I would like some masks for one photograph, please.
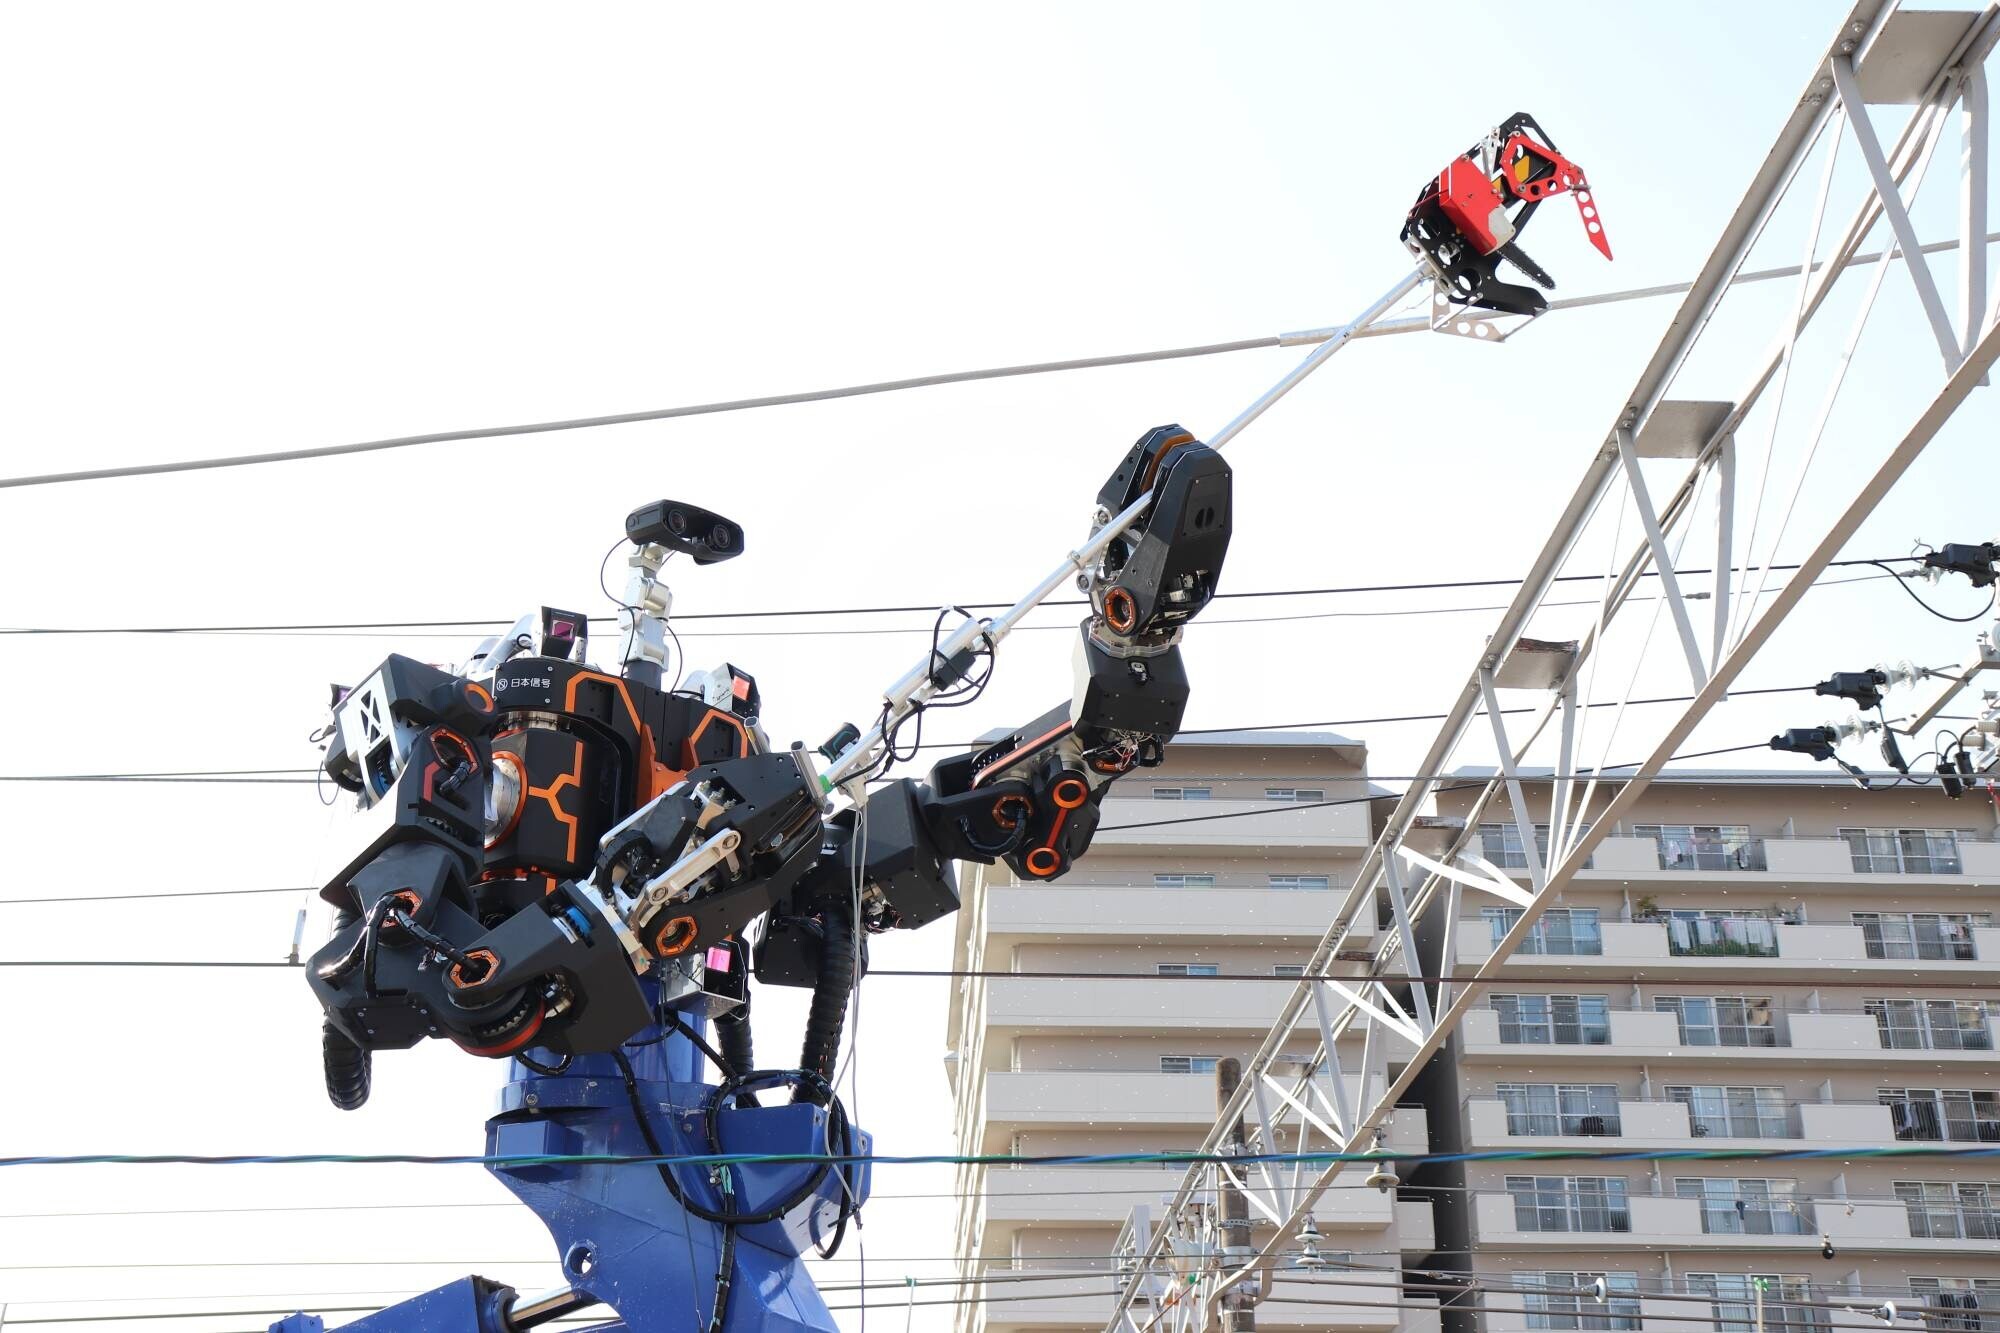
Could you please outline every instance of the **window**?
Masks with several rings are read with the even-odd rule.
[[[1859,873],[1956,874],[1963,872],[1957,848],[1957,830],[1843,828],[1837,831],[1850,845],[1853,869]]]
[[[1172,1074],[1193,1074],[1214,1073],[1219,1057],[1203,1055],[1161,1055],[1159,1059],[1160,1072]]]
[[[1273,966],[1273,975],[1277,977],[1294,978],[1303,977],[1305,973],[1305,966],[1297,964],[1279,964]]]
[[[1517,1229],[1526,1232],[1625,1232],[1631,1230],[1625,1177],[1573,1176],[1506,1176],[1506,1187],[1514,1200]]]
[[[1269,887],[1274,889],[1323,891],[1331,888],[1329,876],[1320,875],[1271,874],[1268,878]]]
[[[1678,1018],[1680,1044],[1695,1046],[1751,1047],[1777,1047],[1778,1043],[1770,997],[1718,996],[1714,997],[1664,996],[1654,998],[1654,1009],[1659,1012],[1673,1012]]]
[[[1989,1090],[1916,1088],[1878,1088],[1878,1102],[1890,1109],[1894,1136],[1901,1141],[1929,1141],[2000,1142],[2000,1093]]]
[[[1612,1273],[1546,1271],[1513,1273],[1513,1288],[1523,1292],[1529,1330],[1637,1330],[1641,1327],[1636,1273]],[[1573,1294],[1587,1288],[1600,1279],[1604,1281],[1609,1298],[1602,1306],[1592,1299]]]
[[[1212,964],[1178,963],[1160,963],[1156,965],[1156,975],[1165,976],[1212,977],[1220,975],[1218,965]]]
[[[1516,825],[1509,823],[1482,823],[1478,826],[1480,855],[1494,866],[1505,869],[1524,869],[1528,867],[1528,860]],[[1547,824],[1537,824],[1535,828],[1535,842],[1537,854],[1542,864],[1548,864],[1550,830]],[[1573,836],[1580,837],[1591,825],[1584,823],[1576,827]],[[1585,859],[1584,868],[1590,867],[1590,859]]]
[[[1265,799],[1269,801],[1294,802],[1319,802],[1327,799],[1325,789],[1278,787],[1266,787],[1265,792]]]
[[[1609,1044],[1607,997],[1600,995],[1531,995],[1494,994],[1490,1006],[1500,1014],[1500,1041],[1505,1044]]]
[[[1676,1197],[1701,1201],[1703,1232],[1711,1234],[1776,1235],[1808,1235],[1814,1232],[1809,1203],[1797,1198],[1797,1181],[1787,1180],[1697,1177],[1675,1179]]]
[[[1695,1137],[1780,1138],[1789,1137],[1789,1112],[1782,1087],[1723,1085],[1671,1085],[1666,1088],[1667,1100],[1680,1102],[1689,1108],[1691,1131]]]
[[[1762,870],[1766,868],[1762,841],[1751,838],[1748,826],[1730,825],[1700,826],[1699,825],[1634,825],[1634,836],[1652,838],[1657,844],[1660,868],[1672,870]]]
[[[1759,1327],[1757,1317],[1757,1288],[1763,1288],[1762,1328],[1798,1333],[1830,1326],[1830,1311],[1816,1306],[1790,1303],[1815,1300],[1804,1277],[1737,1273],[1712,1274],[1692,1273],[1687,1276],[1688,1291],[1712,1297],[1716,1333],[1751,1333]]]
[[[1180,787],[1157,787],[1153,789],[1153,797],[1157,800],[1208,800],[1212,798],[1212,788],[1184,786]]]
[[[1619,1110],[1619,1093],[1616,1084],[1550,1084],[1500,1083],[1495,1090],[1506,1109],[1509,1136],[1616,1136],[1622,1132]]]
[[[1854,912],[1851,921],[1863,930],[1866,957],[1883,959],[1970,960],[1976,957],[1972,928],[1992,925],[1990,913],[1892,913]]]
[[[1558,908],[1546,910],[1516,951],[1523,955],[1601,955],[1603,951],[1598,909],[1578,908]],[[1521,908],[1483,908],[1482,917],[1489,925],[1492,941],[1496,945],[1521,917]]]
[[[1880,1043],[1884,1049],[1986,1050],[1992,1047],[1985,1002],[1968,1000],[1883,999],[1866,999],[1863,1009],[1876,1018]]]
[[[1982,1240],[2000,1238],[2000,1229],[1996,1224],[1991,1187],[1983,1183],[1895,1182],[1895,1195],[1906,1203],[1911,1236],[1918,1238],[1977,1239]]]
[[[1212,888],[1216,886],[1217,878],[1215,874],[1157,873],[1153,876],[1154,887],[1178,889],[1185,888]]]
[[[1953,1277],[1910,1277],[1909,1282],[1912,1295],[1923,1304],[1966,1313],[1937,1313],[1924,1315],[1927,1328],[1933,1330],[1981,1330],[1989,1327],[2000,1328],[2000,1320],[1982,1320],[1979,1310],[2000,1310],[2000,1280]]]
[[[1726,956],[1777,957],[1779,951],[1774,918],[1712,909],[1672,909],[1661,915],[1667,926],[1670,956]]]

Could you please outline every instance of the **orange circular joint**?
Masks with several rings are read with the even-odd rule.
[[[1009,793],[996,799],[991,810],[991,817],[994,823],[1001,828],[1011,830],[1018,827],[1023,820],[1033,815],[1033,805],[1026,797],[1016,793]]]
[[[491,949],[477,948],[467,952],[465,960],[479,966],[477,975],[467,977],[464,963],[454,962],[448,972],[448,979],[455,988],[462,989],[477,985],[491,976],[501,963],[496,954]]]
[[[1065,810],[1074,810],[1082,807],[1088,799],[1089,788],[1083,779],[1071,776],[1058,779],[1051,788],[1051,799],[1058,808]]]
[[[494,751],[491,758],[496,780],[503,768],[512,774],[517,790],[512,810],[500,828],[483,835],[483,847],[489,851],[512,835],[519,824],[527,803],[528,780],[522,756],[512,751]]]
[[[698,935],[698,925],[691,916],[678,916],[667,921],[654,936],[654,953],[664,957],[676,957],[685,952],[693,946]]]
[[[447,728],[440,726],[431,733],[431,743],[433,751],[441,763],[453,763],[452,757],[446,754],[440,742],[447,741],[456,745],[459,749],[458,758],[468,765],[474,772],[478,771],[478,762],[472,746],[456,733]]]
[[[494,708],[494,701],[490,692],[477,682],[467,681],[464,686],[464,693],[479,712],[490,713]]]
[[[1061,865],[1061,856],[1052,848],[1044,846],[1031,849],[1024,859],[1025,868],[1032,874],[1045,876],[1054,874]]]
[[[486,1058],[505,1058],[527,1048],[538,1034],[547,1015],[538,1006],[523,1022],[521,1029],[504,1036],[495,1044],[484,1046],[469,1045],[464,1038],[454,1036],[453,1041],[469,1055]]]
[[[1137,617],[1136,601],[1130,592],[1122,588],[1114,587],[1104,595],[1104,614],[1107,622],[1114,631],[1120,633],[1130,632],[1136,625]]]

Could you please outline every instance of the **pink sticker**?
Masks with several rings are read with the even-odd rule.
[[[712,946],[707,951],[705,964],[707,971],[726,972],[731,971],[731,950],[722,946]]]

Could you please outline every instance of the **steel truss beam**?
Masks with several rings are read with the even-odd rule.
[[[1459,829],[1420,819],[1442,784],[1436,776],[1415,782],[1397,803],[1296,986],[1200,1148],[1207,1155],[1237,1150],[1230,1126],[1245,1125],[1244,1151],[1367,1152],[1396,1103],[1619,818],[1624,816],[1882,499],[2000,359],[1999,308],[1987,308],[1984,244],[1987,186],[1984,64],[2000,35],[2000,6],[1959,16],[1899,12],[1892,0],[1857,0],[1817,62],[1791,114],[1467,680],[1416,773],[1442,775],[1483,710],[1501,762]],[[1770,439],[1775,442],[1794,347],[1873,228],[1886,217],[1896,251],[1876,274],[1813,422],[1799,476],[1802,483],[1884,274],[1899,255],[1913,279],[1944,362],[1945,380],[1836,517],[1818,527],[1811,551],[1779,588],[1766,587],[1792,509],[1788,504],[1752,582],[1772,457],[1767,443],[1749,512],[1739,514],[1739,427],[1772,385]],[[1162,1212],[1136,1211],[1113,1251],[1127,1256],[1107,1333],[1205,1333],[1225,1294],[1268,1289],[1276,1265],[1344,1166],[1236,1169],[1217,1163],[1193,1165]],[[1716,581],[1705,634],[1672,576],[1636,651],[1644,661],[1662,608],[1669,610],[1694,697],[1660,732],[1645,760],[1596,807],[1598,771],[1580,763],[1589,714],[1578,701],[1596,701],[1609,637],[1642,575],[1675,567],[1707,495],[1715,524]],[[1794,301],[1738,397],[1730,402],[1673,401],[1667,396],[1684,362],[1801,169],[1820,146],[1829,159],[1848,135],[1867,166],[1868,191],[1816,261],[1835,174],[1826,162]],[[1959,212],[1964,241],[1955,324],[1917,243],[1907,212],[1955,108],[1961,112]],[[1561,571],[1599,520],[1616,518],[1594,626],[1577,643],[1538,643],[1523,637]],[[1460,902],[1466,892],[1490,895],[1518,914],[1468,981],[1422,981],[1454,974]],[[1522,846],[1526,885],[1471,852],[1481,811],[1503,800]],[[1557,753],[1547,811],[1546,864],[1519,765],[1555,722]],[[1224,1247],[1217,1208],[1227,1190],[1241,1190],[1268,1236],[1246,1262]],[[1370,927],[1381,900],[1392,917],[1360,977],[1338,960],[1356,921]],[[1877,134],[1869,97],[1910,105],[1909,121],[1886,149]],[[1688,459],[1686,474],[1664,494],[1650,488],[1645,461]],[[1510,728],[1500,691],[1539,689],[1544,704]],[[1417,924],[1436,919],[1442,952],[1434,971],[1418,960]],[[1344,1070],[1337,1046],[1359,1024],[1363,1041],[1360,1070]],[[1386,1041],[1411,1048],[1400,1074],[1377,1080]],[[1620,716],[1638,681],[1637,666],[1610,698]]]

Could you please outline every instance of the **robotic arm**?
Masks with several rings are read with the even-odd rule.
[[[1152,430],[1133,446],[1099,492],[1092,535],[1149,492],[1153,498],[1136,523],[1112,540],[1094,566],[1078,576],[1093,611],[1078,629],[1073,697],[982,749],[944,759],[921,781],[902,777],[878,786],[829,822],[825,849],[785,902],[773,910],[756,945],[756,976],[764,983],[814,987],[815,1003],[800,1066],[830,1080],[847,990],[866,969],[866,934],[919,927],[958,908],[952,861],[1005,862],[1024,879],[1056,880],[1087,850],[1096,831],[1100,804],[1111,782],[1136,768],[1158,765],[1181,722],[1189,691],[1178,645],[1185,625],[1213,598],[1231,532],[1231,473],[1225,460],[1176,425]],[[932,653],[933,681],[945,689],[958,685],[972,663]]]

